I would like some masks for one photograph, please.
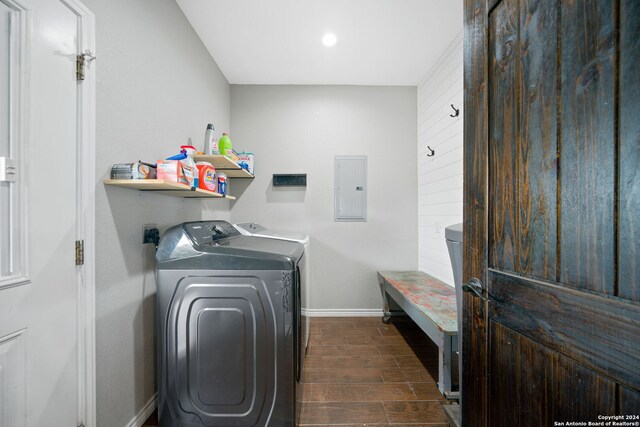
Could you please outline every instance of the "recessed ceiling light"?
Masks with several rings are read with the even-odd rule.
[[[329,47],[333,46],[337,43],[337,38],[335,34],[331,33],[326,33],[322,38],[322,42],[324,46]]]

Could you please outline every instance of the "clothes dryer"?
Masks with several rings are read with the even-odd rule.
[[[311,254],[310,247],[310,238],[306,234],[268,229],[259,224],[248,222],[250,223],[242,223],[234,224],[234,226],[241,234],[249,236],[288,241],[297,242],[303,244],[305,253],[303,259],[305,275],[302,282],[304,286],[301,289],[302,319],[301,338],[304,342],[302,356],[303,359],[308,345],[310,326],[310,318],[308,315],[308,310],[310,306],[311,272],[310,265]]]

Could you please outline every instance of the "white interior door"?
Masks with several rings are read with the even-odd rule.
[[[78,279],[81,267],[76,267],[74,249],[77,232],[76,159],[78,136],[78,113],[76,71],[78,16],[60,0],[0,0],[3,21],[10,26],[2,34],[4,43],[8,36],[6,64],[10,72],[0,74],[0,78],[9,89],[8,109],[12,112],[6,122],[10,128],[9,154],[18,167],[16,182],[2,185],[15,193],[4,199],[4,238],[11,231],[11,236],[1,239],[3,253],[12,253],[14,264],[6,266],[0,289],[0,427],[78,426],[79,363],[78,352]]]

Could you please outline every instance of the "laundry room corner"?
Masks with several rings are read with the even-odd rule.
[[[309,311],[310,316],[343,315],[381,315],[382,302],[375,271],[383,268],[413,270],[417,268],[417,169],[415,158],[417,135],[416,86],[379,86],[231,85],[231,125],[235,138],[256,155],[256,178],[236,202],[231,212],[231,218],[234,223],[255,222],[284,231],[303,231],[311,237],[311,301]],[[367,222],[334,222],[334,157],[345,155],[365,155],[368,163]],[[307,173],[307,185],[299,187],[273,187],[272,175],[281,173]]]

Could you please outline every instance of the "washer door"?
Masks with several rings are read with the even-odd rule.
[[[170,307],[167,326],[167,386],[174,418],[180,421],[180,425],[195,426],[266,426],[275,405],[276,391],[275,367],[276,361],[276,324],[273,307],[264,282],[256,277],[186,277],[180,281]]]

